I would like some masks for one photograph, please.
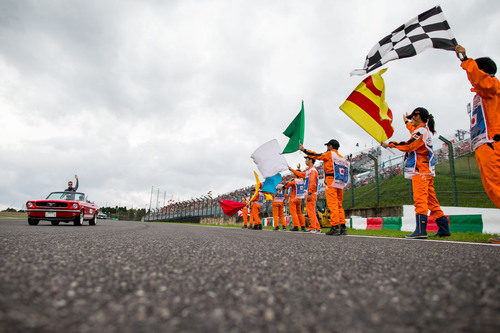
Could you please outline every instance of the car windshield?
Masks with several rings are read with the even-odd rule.
[[[46,199],[59,200],[80,201],[84,201],[85,199],[85,194],[80,192],[51,192]]]

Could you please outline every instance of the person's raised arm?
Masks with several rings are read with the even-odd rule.
[[[466,72],[468,78],[472,85],[479,95],[486,97],[490,97],[494,95],[499,93],[500,89],[500,81],[494,77],[480,69],[479,68],[477,62],[473,59],[467,58],[465,49],[461,45],[457,45],[455,49],[457,55],[462,61],[461,66]],[[460,58],[461,55],[464,58]]]
[[[321,154],[305,149],[300,143],[299,148],[299,150],[303,151],[308,157],[311,157],[317,160],[325,161],[329,158],[326,157],[326,153]]]
[[[382,146],[385,148],[389,147],[392,148],[396,148],[401,151],[405,152],[409,152],[417,150],[419,148],[425,144],[423,140],[422,139],[422,134],[420,133],[415,134],[410,140],[406,141],[398,142],[392,141],[388,143],[384,142]]]
[[[304,172],[300,172],[302,171],[295,170],[290,167],[289,168],[289,169],[292,173],[301,178],[305,178],[306,177],[306,173]]]
[[[408,113],[405,113],[403,116],[403,120],[407,128],[410,132],[411,134],[415,129],[415,128],[412,123],[413,122],[409,121],[407,117],[408,117]]]

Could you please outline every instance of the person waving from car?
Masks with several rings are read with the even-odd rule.
[[[76,192],[79,186],[79,182],[78,177],[79,176],[75,175],[76,182],[76,186],[74,187],[73,188],[73,183],[70,179],[70,181],[68,181],[68,188],[64,191],[69,192]]]

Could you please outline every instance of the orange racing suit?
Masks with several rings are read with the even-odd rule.
[[[250,225],[260,225],[262,224],[259,214],[260,216],[260,210],[265,198],[261,191],[255,200],[254,198],[254,201],[251,201],[250,221]]]
[[[241,213],[242,211],[242,215],[244,226],[247,226],[248,217],[248,213],[247,200],[245,199],[244,198],[243,203],[246,205],[242,208]]]
[[[479,167],[483,186],[486,192],[495,205],[500,209],[500,99],[500,82],[497,77],[492,77],[487,73],[479,69],[475,60],[469,58],[461,63],[461,67],[466,71],[469,80],[473,87],[471,91],[476,93],[473,100],[473,106],[470,131],[471,135],[471,141],[475,154],[476,161]]]
[[[286,226],[286,223],[284,215],[284,207],[285,191],[282,187],[282,189],[278,190],[277,191],[273,198],[272,206],[273,216],[274,227],[276,228],[279,227],[281,221],[281,226],[284,227]]]
[[[334,160],[334,154],[341,159],[343,158],[336,149],[320,154],[307,150],[303,151],[306,155],[315,159],[323,161],[323,163],[325,174],[325,193],[327,205],[330,211],[330,222],[332,226],[336,226],[340,224],[345,224],[345,213],[342,206],[343,196],[343,189],[342,185],[338,184],[335,179]]]
[[[316,215],[317,189],[318,185],[318,173],[315,167],[311,166],[303,172],[292,170],[294,174],[306,180],[307,191],[306,198],[306,211],[310,221],[309,230],[321,230],[319,222]]]
[[[434,159],[432,145],[432,141],[428,130],[424,123],[414,127],[411,123],[407,123],[407,127],[412,133],[411,140],[399,142],[389,141],[389,147],[397,149],[406,153],[405,158],[405,177],[412,180],[414,207],[415,205],[415,213],[427,216],[429,209],[431,213],[430,216],[436,220],[444,215],[436,196],[434,185],[434,179],[435,175],[434,166]]]
[[[289,204],[290,214],[292,218],[293,227],[305,227],[305,218],[301,210],[301,198],[297,198],[297,183],[296,179],[293,179],[285,185],[285,189],[291,187],[291,192],[289,196]]]

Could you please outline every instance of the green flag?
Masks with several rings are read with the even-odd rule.
[[[302,100],[302,106],[301,110],[295,118],[283,133],[286,136],[290,138],[288,143],[281,154],[291,153],[295,152],[299,150],[299,144],[304,142],[305,123],[304,108],[304,103]]]

